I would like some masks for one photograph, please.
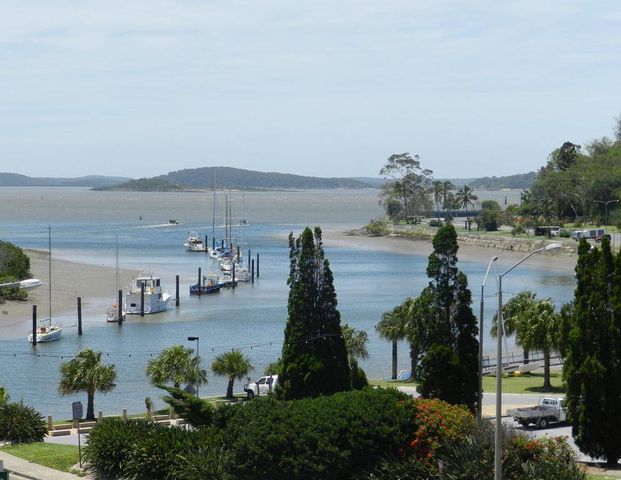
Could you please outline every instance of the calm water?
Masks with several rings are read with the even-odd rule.
[[[195,193],[149,193],[93,192],[83,189],[33,188],[0,188],[0,238],[27,248],[47,249],[47,226],[52,225],[54,257],[99,265],[114,265],[115,235],[119,234],[120,262],[123,268],[150,269],[161,277],[165,289],[173,293],[175,275],[181,275],[181,307],[143,320],[132,318],[121,327],[106,324],[104,315],[110,292],[102,292],[101,298],[87,300],[94,306],[84,313],[84,336],[78,337],[74,314],[54,316],[65,328],[61,341],[32,348],[21,333],[0,330],[0,383],[6,386],[14,399],[22,398],[45,414],[69,417],[71,401],[86,400],[80,396],[59,398],[56,393],[59,364],[86,346],[103,351],[108,361],[117,365],[118,387],[107,395],[96,395],[96,408],[110,414],[127,407],[132,413],[144,410],[144,397],[149,396],[161,407],[160,391],[151,387],[143,371],[148,360],[170,344],[187,344],[187,336],[200,336],[200,353],[207,368],[216,354],[240,347],[256,367],[254,377],[261,374],[265,365],[279,357],[286,318],[288,259],[287,235],[290,230],[298,234],[305,225],[344,229],[365,224],[370,218],[382,215],[375,190],[358,190],[233,193],[233,217],[248,219],[249,225],[235,233],[253,252],[261,255],[261,276],[254,285],[242,285],[237,289],[206,297],[189,297],[187,292],[199,266],[206,272],[213,268],[205,255],[186,252],[182,246],[189,230],[212,236],[212,195]],[[342,321],[369,333],[369,359],[361,363],[370,378],[390,375],[390,344],[378,338],[373,328],[382,315],[408,296],[415,296],[426,284],[426,257],[401,253],[389,253],[326,245],[326,253],[333,268]],[[572,298],[574,282],[572,275],[521,266],[503,281],[503,288],[507,294],[526,288],[535,289],[541,297],[551,296],[560,304]],[[476,262],[461,262],[460,266],[468,275],[473,291],[474,309],[478,314],[479,286],[486,266]],[[201,388],[201,395],[224,394],[226,381],[209,373],[209,384]],[[491,276],[487,286],[487,311],[493,315],[495,290]],[[484,197],[514,201],[519,192],[494,192]],[[400,368],[408,369],[407,345],[400,345]],[[217,225],[222,224],[223,194],[217,198]],[[169,218],[177,218],[181,225],[167,226]],[[484,346],[492,345],[486,334]]]

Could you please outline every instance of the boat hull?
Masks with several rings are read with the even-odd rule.
[[[46,330],[42,332],[37,331],[36,335],[36,339],[37,343],[43,343],[55,341],[59,340],[61,336],[62,332],[62,328],[57,326],[53,326],[51,327],[46,327]],[[28,333],[28,339],[30,343],[33,343],[33,337],[32,333]]]
[[[144,298],[144,314],[155,314],[167,310],[169,301],[171,297],[171,295],[167,293],[157,293],[153,294],[149,293],[145,293]],[[125,312],[129,315],[141,314],[141,296],[140,291],[136,293],[128,293],[126,297]]]
[[[220,290],[222,285],[218,284],[219,285],[200,285],[196,284],[190,286],[190,295],[198,295],[218,293]]]

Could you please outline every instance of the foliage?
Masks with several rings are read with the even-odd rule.
[[[201,399],[195,395],[192,395],[179,388],[163,386],[158,386],[170,394],[163,397],[164,401],[172,407],[175,413],[184,418],[188,423],[194,427],[198,427],[211,425],[213,421],[214,408],[212,404],[206,401]]]
[[[414,303],[412,313],[413,323],[416,327],[416,335],[411,336],[410,341],[415,344],[421,358],[417,371],[419,383],[418,390],[424,398],[436,397],[452,403],[467,405],[470,409],[474,409],[478,399],[478,356],[477,323],[471,307],[471,296],[466,277],[457,267],[457,235],[453,226],[449,223],[438,230],[433,240],[433,251],[429,257],[427,274],[431,281]]]
[[[481,211],[477,218],[477,222],[480,228],[482,228],[486,231],[497,231],[501,223],[502,210],[498,202],[491,200],[486,200],[481,203]]]
[[[537,172],[530,172],[523,174],[517,174],[508,176],[494,177],[496,176],[479,178],[467,184],[472,188],[479,190],[497,190],[506,188],[513,189],[525,189],[530,188]]]
[[[479,199],[473,192],[472,188],[466,185],[464,185],[461,190],[458,190],[455,195],[458,202],[460,208],[464,208],[467,214],[468,206],[474,206],[474,202]]]
[[[7,390],[1,384],[0,387],[0,407],[6,404],[10,400],[10,396]]]
[[[28,278],[30,275],[30,258],[24,253],[22,249],[7,241],[0,241],[0,283],[5,283],[7,278],[22,280]]]
[[[96,473],[98,477],[114,479],[119,478],[124,478],[126,464],[131,454],[134,445],[153,428],[153,423],[140,420],[125,420],[118,418],[105,418],[93,427],[89,434],[89,440],[84,449],[84,459],[92,472]]]
[[[94,409],[94,396],[95,392],[99,391],[105,394],[115,388],[116,373],[116,369],[114,365],[107,365],[101,362],[101,352],[92,350],[87,348],[79,352],[75,358],[67,362],[62,363],[60,369],[61,376],[58,391],[61,396],[67,396],[82,392],[87,392],[87,411],[86,418],[90,420],[95,420]]]
[[[519,480],[547,479],[566,480],[585,480],[585,474],[577,463],[574,453],[564,438],[548,438],[535,440],[510,430],[503,430],[503,478]],[[439,479],[454,480],[492,480],[494,476],[494,426],[487,421],[480,421],[471,433],[460,439],[447,442],[438,456],[443,467]]]
[[[272,398],[261,398],[244,405],[235,405],[217,410],[227,410],[228,419],[223,427],[224,443],[229,446],[234,457],[234,473],[241,478],[297,479],[341,479],[352,477],[356,472],[370,471],[384,454],[398,455],[400,450],[413,435],[412,409],[407,408],[406,403],[413,401],[406,395],[391,389],[366,389],[358,391],[343,392],[332,395],[288,402],[278,401]]]
[[[585,453],[596,458],[605,458],[609,465],[616,465],[621,455],[621,359],[621,253],[612,254],[609,240],[605,238],[599,248],[592,248],[586,240],[581,239],[578,250],[579,256],[576,268],[577,283],[573,306],[564,322],[564,331],[569,331],[568,338],[563,341],[563,348],[566,352],[564,375],[567,385],[568,412],[576,444]]]
[[[392,342],[392,379],[397,379],[398,343],[399,340],[403,340],[406,336],[406,325],[408,321],[405,308],[401,305],[396,307],[390,312],[385,312],[382,316],[382,318],[375,327],[380,337]]]
[[[364,227],[368,234],[376,236],[384,236],[390,233],[390,230],[386,221],[382,219],[372,219],[369,224]]]
[[[430,227],[440,227],[444,224],[443,223],[441,220],[435,219],[431,219],[433,220],[429,220],[428,225]]]
[[[525,352],[525,362],[528,358],[528,351],[533,350],[540,350],[544,356],[544,389],[551,389],[550,376],[550,359],[552,351],[558,350],[561,340],[560,334],[561,318],[555,311],[555,307],[552,299],[537,299],[534,291],[526,290],[520,292],[511,298],[503,307],[503,323],[505,331],[505,335],[509,336],[515,334],[516,338],[516,344],[522,346]],[[494,314],[490,335],[496,338],[497,330],[497,314]]]
[[[263,375],[267,376],[268,375],[281,375],[282,367],[282,360],[283,359],[279,358],[275,362],[271,362],[264,368]]]
[[[226,398],[233,399],[233,387],[235,379],[241,380],[245,376],[254,368],[247,357],[240,350],[233,350],[230,352],[225,352],[217,356],[212,363],[212,370],[216,375],[228,377],[228,381],[226,394]]]
[[[357,390],[361,390],[369,385],[368,380],[364,371],[359,365],[356,358],[350,357],[351,378],[352,384],[352,389]]]
[[[210,435],[204,435],[202,441],[198,442],[196,449],[189,452],[180,454],[180,463],[173,471],[172,478],[176,479],[191,480],[235,480],[236,478],[231,472],[233,469],[233,456],[231,452],[226,446],[222,444],[221,435],[217,432],[209,431]]]
[[[366,345],[368,342],[368,333],[362,330],[357,330],[345,323],[341,328],[348,354],[352,357],[358,359],[367,359],[369,355]]]
[[[390,155],[379,174],[384,176],[391,177],[392,181],[386,183],[381,194],[387,214],[392,219],[402,219],[431,209],[431,196],[433,189],[431,182],[431,171],[421,168],[418,154],[413,156],[408,153]],[[399,202],[399,209],[394,205]]]
[[[279,397],[286,399],[296,399],[329,394],[351,388],[351,374],[348,362],[346,345],[342,335],[336,293],[334,289],[332,272],[328,261],[324,255],[320,228],[316,227],[314,233],[307,227],[296,240],[291,232],[289,237],[290,261],[288,315],[282,352],[283,368],[276,391]]]
[[[200,386],[207,383],[207,374],[205,370],[200,367],[200,356],[194,355],[194,351],[181,345],[173,345],[160,353],[156,358],[149,360],[146,367],[146,373],[154,385],[160,385],[168,383],[172,383],[174,387],[179,387],[183,383]]]
[[[20,443],[41,442],[47,434],[47,426],[41,414],[33,408],[24,404],[20,402],[7,403],[0,405],[0,440],[3,440],[15,443]]]

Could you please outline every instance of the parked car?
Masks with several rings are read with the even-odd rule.
[[[252,383],[250,382],[244,385],[244,390],[247,394],[247,398],[251,400],[256,396],[266,395],[273,392],[277,384],[278,380],[278,375],[270,375],[268,376],[264,376],[260,378],[255,382]]]
[[[516,422],[525,427],[533,424],[541,429],[545,428],[551,423],[557,423],[567,421],[567,410],[564,397],[540,397],[538,405],[530,407],[517,408],[507,410],[507,414],[513,417]]]

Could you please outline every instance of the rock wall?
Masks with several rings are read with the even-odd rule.
[[[458,241],[460,245],[466,245],[475,246],[527,253],[534,249],[542,247],[551,242],[546,237],[520,238],[497,237],[488,235],[482,236],[474,234],[459,234]],[[578,243],[572,240],[562,239],[555,238],[553,243],[560,243],[562,246],[561,253],[567,255],[577,255],[577,251]]]

